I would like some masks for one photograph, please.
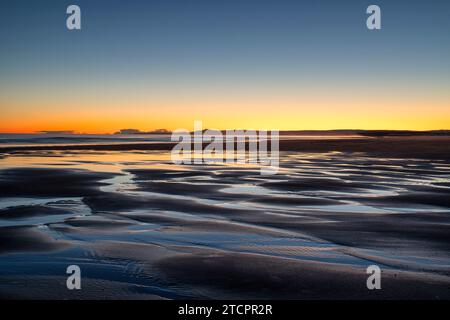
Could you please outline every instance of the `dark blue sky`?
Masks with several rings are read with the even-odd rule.
[[[407,1],[391,0],[387,1],[327,0],[290,1],[282,0],[184,0],[180,1],[166,0],[151,1],[85,0],[72,1],[50,0],[43,1],[3,0],[0,5],[0,39],[3,47],[2,61],[7,70],[16,73],[25,68],[37,69],[47,67],[55,69],[70,60],[74,68],[109,68],[114,65],[124,65],[129,72],[198,72],[218,71],[228,73],[251,71],[262,68],[262,72],[293,73],[330,68],[352,72],[362,69],[367,70],[368,60],[373,67],[370,71],[378,73],[386,67],[405,71],[413,67],[418,71],[449,71],[450,32],[450,1]],[[70,4],[77,4],[81,7],[83,16],[82,32],[69,34],[65,27],[65,8]],[[365,26],[365,10],[370,3],[377,3],[382,8],[383,30],[370,33]]]
[[[234,88],[238,91],[283,88],[310,88],[315,91],[353,88],[360,96],[379,88],[384,94],[393,88],[404,94],[410,91],[425,90],[427,96],[449,97],[445,94],[450,84],[450,1],[400,0],[378,1],[348,0],[295,0],[160,0],[156,1],[118,0],[27,1],[19,0],[2,0],[0,4],[0,82],[2,93],[14,98],[22,91],[35,98],[56,89],[59,95],[75,90],[82,96],[91,96],[108,88],[115,88],[114,92],[132,92],[142,87],[156,87],[161,95],[175,88],[186,91],[209,90],[220,97],[222,87]],[[65,29],[66,9],[69,4],[78,4],[82,11],[82,30],[73,32]],[[366,9],[369,4],[378,4],[382,10],[382,31],[370,31],[365,27]]]

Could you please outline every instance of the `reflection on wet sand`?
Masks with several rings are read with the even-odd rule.
[[[414,298],[437,299],[450,298],[450,162],[446,160],[425,160],[409,158],[373,158],[360,153],[329,152],[325,153],[281,152],[279,175],[261,177],[258,167],[217,165],[174,165],[169,162],[169,153],[158,151],[123,152],[111,151],[29,151],[0,158],[0,298],[150,299],[169,298],[240,298],[349,299]],[[65,288],[65,267],[77,263],[83,270],[83,290],[76,293]],[[376,292],[366,289],[366,266],[376,264],[383,268],[383,289]]]

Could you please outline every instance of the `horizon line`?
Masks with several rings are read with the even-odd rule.
[[[0,131],[0,134],[6,135],[7,134],[22,134],[39,135],[37,134],[46,135],[51,135],[55,134],[66,135],[130,135],[145,134],[152,135],[163,134],[170,134],[179,129],[172,130],[164,129],[165,131],[159,131],[163,129],[147,131],[142,131],[138,129],[121,129],[115,132],[94,133],[92,132],[79,132],[75,130],[41,130],[29,132],[4,132]],[[318,132],[316,133],[325,132],[351,132],[356,133],[383,132],[387,133],[391,132],[428,133],[449,132],[450,135],[450,129],[444,129],[439,129],[422,130],[406,129],[290,129],[278,130],[280,133],[285,132]],[[268,131],[277,131],[277,129],[263,129],[241,128],[217,129],[211,128],[207,128],[200,131],[213,130],[217,130],[221,132],[229,130],[245,130]],[[136,132],[129,132],[131,133],[121,132],[123,130],[136,130]],[[193,130],[187,130],[190,132],[196,132]]]

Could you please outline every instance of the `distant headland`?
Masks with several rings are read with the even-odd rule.
[[[169,134],[172,132],[166,129],[158,129],[151,131],[141,131],[137,129],[122,129],[117,132],[113,133],[116,135],[125,134],[129,135],[130,134]]]

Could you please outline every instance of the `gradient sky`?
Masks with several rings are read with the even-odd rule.
[[[202,120],[205,128],[299,129],[450,129],[450,1],[378,0],[309,0],[305,1],[269,0],[103,0],[49,0],[43,1],[1,0],[0,8],[0,132],[32,132],[42,130],[71,130],[95,133],[113,132],[123,128],[136,128],[142,130],[192,128],[194,120]],[[382,8],[382,31],[369,31],[366,27],[366,7],[376,3]],[[66,7],[77,3],[82,9],[82,31],[66,30]]]

